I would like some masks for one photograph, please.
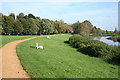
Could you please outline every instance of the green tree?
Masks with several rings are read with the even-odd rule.
[[[15,18],[15,14],[14,13],[10,13],[9,16],[13,17],[14,20]]]
[[[98,28],[94,27],[93,26],[91,34],[92,33],[93,34],[97,34],[97,29]]]
[[[14,31],[13,27],[14,25],[14,21],[13,17],[9,16],[3,16],[2,19],[2,26],[5,33],[9,33],[9,36],[11,32],[12,34]]]
[[[29,34],[32,34],[30,35],[35,34],[36,34],[36,31],[37,33],[39,29],[35,23],[34,19],[32,18],[30,18],[28,19],[29,23]]]
[[[20,22],[19,20],[15,20],[14,25],[13,29],[14,27],[14,31],[18,36],[18,33],[22,33],[23,31],[23,26]]]
[[[117,34],[118,32],[117,28],[115,28],[114,33]]]
[[[39,29],[37,33],[39,33],[41,36],[42,30],[42,25],[41,27],[42,21],[40,18],[41,17],[37,17],[35,20],[35,23]]]
[[[29,20],[27,19],[21,19],[21,23],[23,26],[23,34],[29,34]]]
[[[74,24],[72,26],[76,34],[81,34],[79,35],[86,36],[87,37],[90,33],[90,29],[91,29],[87,24],[83,22],[81,24],[79,21]]]
[[[79,32],[78,28],[79,28],[81,23],[78,21],[76,23],[72,24],[73,29],[75,34],[78,34]]]
[[[66,27],[66,26],[63,20],[61,20],[57,22],[57,29],[60,34],[63,33],[65,33],[67,28]]]
[[[42,33],[45,34],[49,34],[54,32],[54,28],[52,23],[49,22],[51,21],[44,19],[42,19]]]
[[[32,18],[35,19],[35,16],[32,14],[28,14],[28,18]]]

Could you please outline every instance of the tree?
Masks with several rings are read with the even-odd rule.
[[[23,26],[20,22],[19,20],[15,20],[14,25],[14,31],[18,36],[18,32],[19,33],[23,32]]]
[[[54,28],[52,23],[49,22],[51,21],[44,19],[42,19],[42,33],[45,34],[49,34],[54,32]]]
[[[13,25],[14,27],[14,21],[13,17],[9,16],[3,16],[2,19],[2,23],[3,31],[4,29],[5,33],[9,33],[10,36],[10,33],[14,32]]]
[[[82,23],[86,23],[91,29],[93,27],[92,23],[90,21],[86,20]]]
[[[9,16],[13,17],[14,20],[15,18],[15,14],[14,13],[10,13]]]
[[[21,23],[23,26],[23,34],[29,34],[29,20],[27,19],[23,19],[22,18]]]
[[[37,33],[39,33],[41,36],[42,30],[42,25],[41,27],[42,21],[40,18],[41,17],[37,17],[34,22],[35,22],[35,23],[39,29]]]
[[[120,36],[120,32],[119,30],[119,34]]]
[[[97,29],[98,28],[94,27],[93,26],[91,34],[92,33],[93,34],[97,34]]]
[[[26,15],[23,17],[26,19],[28,19],[28,16]]]
[[[83,36],[88,36],[90,33],[90,27],[85,23],[81,23],[79,27],[78,26],[79,34]]]
[[[30,35],[35,34],[36,34],[36,31],[37,33],[39,29],[35,23],[34,19],[32,18],[30,18],[28,19],[29,23],[29,34],[32,34]]]
[[[56,34],[58,34],[58,32],[56,28],[53,33]]]
[[[60,34],[63,33],[65,33],[67,29],[65,24],[63,20],[61,20],[57,22],[57,29]]]
[[[75,34],[78,34],[79,32],[78,27],[79,27],[81,23],[78,21],[76,23],[72,24],[73,29]]]
[[[35,19],[35,16],[32,14],[28,14],[28,18],[32,18]]]
[[[83,36],[88,36],[90,32],[90,28],[87,24],[83,22],[81,24],[79,21],[72,25],[73,28],[75,33],[78,34],[82,35]]]
[[[19,17],[22,18],[24,18],[24,13],[20,12],[22,13],[19,13]]]
[[[118,33],[117,28],[115,28],[114,33],[117,34]]]

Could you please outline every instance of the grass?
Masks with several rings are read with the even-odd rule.
[[[120,35],[117,35],[115,36],[110,37],[113,38],[120,39]]]
[[[101,36],[99,37],[106,36],[116,36],[118,34],[89,34],[89,36]]]
[[[30,76],[32,78],[117,78],[118,76],[118,65],[116,65],[110,64],[106,62],[101,59],[93,57],[91,57],[87,55],[85,55],[77,51],[78,50],[72,47],[68,44],[64,43],[65,40],[66,42],[71,35],[58,35],[53,37],[51,38],[53,39],[46,39],[46,37],[41,37],[27,41],[23,42],[18,45],[17,46],[17,54],[23,67]],[[36,41],[44,46],[44,50],[38,49],[35,48],[35,45]]]
[[[3,35],[0,35],[0,48],[4,46],[6,44],[13,41],[26,39],[27,38],[34,37],[32,36],[9,36],[5,35],[7,36]]]

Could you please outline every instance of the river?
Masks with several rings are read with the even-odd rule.
[[[89,37],[93,40],[98,40],[108,44],[109,45],[113,45],[111,46],[117,45],[115,46],[120,46],[120,42],[115,42],[112,40],[106,39],[112,36],[107,36],[105,37]]]

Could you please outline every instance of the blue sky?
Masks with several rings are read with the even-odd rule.
[[[64,20],[64,22],[70,23],[74,23],[78,21],[83,22],[84,20],[88,20],[95,26],[104,30],[112,30],[112,31],[116,28],[114,27],[118,27],[118,2],[2,2],[2,12],[3,14],[8,15],[8,12],[12,12],[16,14],[17,15],[21,12],[23,12],[25,15],[31,13],[35,15],[36,16],[43,18],[47,18],[53,20]]]

